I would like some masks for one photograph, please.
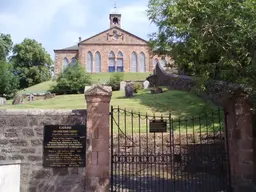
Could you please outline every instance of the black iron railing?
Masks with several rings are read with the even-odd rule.
[[[208,113],[201,114],[200,116],[187,118],[178,118],[171,114],[163,115],[153,115],[137,113],[123,109],[111,107],[111,191],[140,191],[163,192],[172,192],[176,191],[185,192],[207,192],[228,191],[230,185],[229,176],[229,164],[226,144],[227,140],[224,128],[224,113],[220,110]],[[157,132],[157,127],[154,128],[154,133],[150,126],[154,126],[149,122],[167,122],[162,125],[167,126],[165,132]],[[159,130],[164,131],[165,129],[159,128]]]

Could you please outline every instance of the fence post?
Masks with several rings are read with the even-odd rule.
[[[109,107],[112,94],[112,90],[111,87],[100,85],[94,85],[84,93],[87,105],[87,140],[86,163],[86,181],[85,192],[95,192],[97,191],[104,192],[109,190],[109,181],[110,177],[109,172],[110,169],[109,156]]]
[[[255,163],[254,156],[255,150],[253,145],[254,141],[253,134],[253,126],[252,118],[251,105],[249,101],[246,96],[240,93],[237,93],[228,101],[225,107],[227,114],[226,118],[227,118],[226,130],[228,134],[228,142],[230,165],[230,170],[231,184],[234,192],[246,191],[250,192],[255,191],[254,180],[255,175],[254,170]]]

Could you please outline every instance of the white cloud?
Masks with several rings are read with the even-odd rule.
[[[122,27],[126,30],[132,33],[145,39],[147,39],[147,35],[151,33],[156,30],[156,26],[152,24],[150,24],[150,22],[147,16],[147,11],[146,13],[147,8],[146,5],[136,4],[132,5],[131,5],[123,7],[119,9],[122,14]]]
[[[146,9],[147,7],[143,5],[133,5],[131,6],[127,6],[119,9],[123,16],[122,16],[124,24],[131,24],[132,22],[141,23],[148,23],[148,19],[146,13]]]
[[[7,5],[6,8],[1,10],[0,15],[0,33],[7,33],[11,34],[14,43],[20,43],[25,38],[33,38],[40,42],[53,57],[53,49],[71,46],[78,42],[78,37],[80,36],[85,39],[109,28],[109,15],[111,8],[113,8],[114,1],[110,3],[109,1],[103,0],[94,1],[84,0],[27,0],[19,1],[14,3],[10,0],[10,4]],[[122,28],[142,38],[147,39],[148,34],[155,30],[155,26],[151,26],[146,14],[146,6],[147,0],[135,1],[124,1],[118,6],[122,16]]]
[[[79,4],[79,0],[46,0],[42,1],[38,0],[24,0],[21,5],[16,7],[8,12],[4,12],[0,13],[0,28],[5,32],[10,33],[13,37],[14,41],[22,41],[25,37],[32,38],[41,39],[45,32],[51,28],[54,21],[55,15],[62,9],[67,8],[71,10],[66,12],[67,18],[69,18],[69,22],[67,24],[71,23],[75,25],[75,26],[79,25],[83,22],[85,22],[85,14],[82,9],[82,8]],[[81,19],[74,19],[74,14]]]
[[[78,32],[74,31],[66,31],[60,35],[57,40],[58,40],[60,47],[57,48],[62,48],[71,46],[77,44],[79,39],[78,39],[80,35]]]
[[[67,20],[67,23],[71,29],[73,27],[80,28],[85,26],[88,20],[88,6],[84,6],[86,5],[81,2],[83,1],[77,0],[73,0],[73,1],[66,5],[64,9],[63,7],[63,11],[66,16]]]

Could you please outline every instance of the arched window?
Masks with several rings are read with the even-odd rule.
[[[74,66],[77,62],[76,58],[74,56],[71,61],[71,65]]]
[[[137,72],[138,71],[137,60],[137,56],[135,52],[133,52],[131,56],[130,73],[131,72]]]
[[[67,67],[69,63],[68,59],[65,57],[63,60],[62,67],[63,72]]]
[[[122,52],[119,51],[117,57],[117,72],[123,72],[124,71],[123,68],[123,56]]]
[[[92,66],[93,56],[91,52],[90,51],[87,53],[86,68],[86,72],[91,73],[92,71]]]
[[[146,72],[146,58],[144,53],[142,51],[140,54],[140,72]]]
[[[95,72],[101,72],[101,56],[99,52],[96,52],[95,57]]]
[[[111,72],[115,72],[115,54],[111,51],[108,56],[109,60],[108,67],[108,71]]]

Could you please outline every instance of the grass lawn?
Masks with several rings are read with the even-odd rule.
[[[219,115],[214,114],[213,116],[210,111],[212,110],[216,111],[217,107],[210,103],[205,101],[191,93],[180,91],[170,90],[160,94],[149,94],[148,91],[141,91],[132,98],[124,98],[124,91],[119,91],[113,92],[111,103],[116,109],[119,105],[121,109],[125,109],[128,111],[134,111],[136,114],[126,113],[114,113],[114,126],[117,131],[117,126],[119,123],[120,129],[127,128],[126,132],[131,132],[133,127],[133,132],[139,132],[137,131],[145,132],[149,125],[149,120],[152,119],[154,114],[159,117],[162,114],[168,121],[168,127],[171,123],[177,131],[179,128],[184,131],[186,127],[191,131],[199,131],[199,129],[205,130],[210,129],[219,129],[220,125]],[[78,95],[69,95],[57,96],[52,99],[29,102],[19,105],[11,105],[11,101],[8,101],[9,104],[5,106],[1,106],[0,109],[26,109],[30,108],[39,109],[86,109],[86,103],[83,93]],[[201,119],[197,116],[206,112],[211,116],[205,118],[202,115]],[[169,118],[168,117],[170,112],[175,122],[170,123]],[[148,116],[144,116],[147,112]]]
[[[30,87],[26,88],[25,89],[20,91],[20,93],[43,93],[47,92],[52,85],[54,85],[55,82],[53,81],[45,81],[47,82],[43,82]]]
[[[52,85],[56,82],[52,81],[47,81],[30,87],[25,89],[24,92],[22,89],[21,93],[43,93],[48,91]],[[108,81],[112,73],[95,73],[90,75],[93,83],[104,83]],[[134,80],[132,81],[139,80],[146,80],[150,73],[123,73],[124,76],[124,80]]]
[[[145,73],[137,73],[127,72],[129,73],[125,72],[127,73],[123,73],[123,80],[146,80],[146,79],[149,75],[150,73],[149,72]],[[91,74],[91,76],[93,83],[104,83],[108,81],[112,73],[94,73],[96,74]]]

